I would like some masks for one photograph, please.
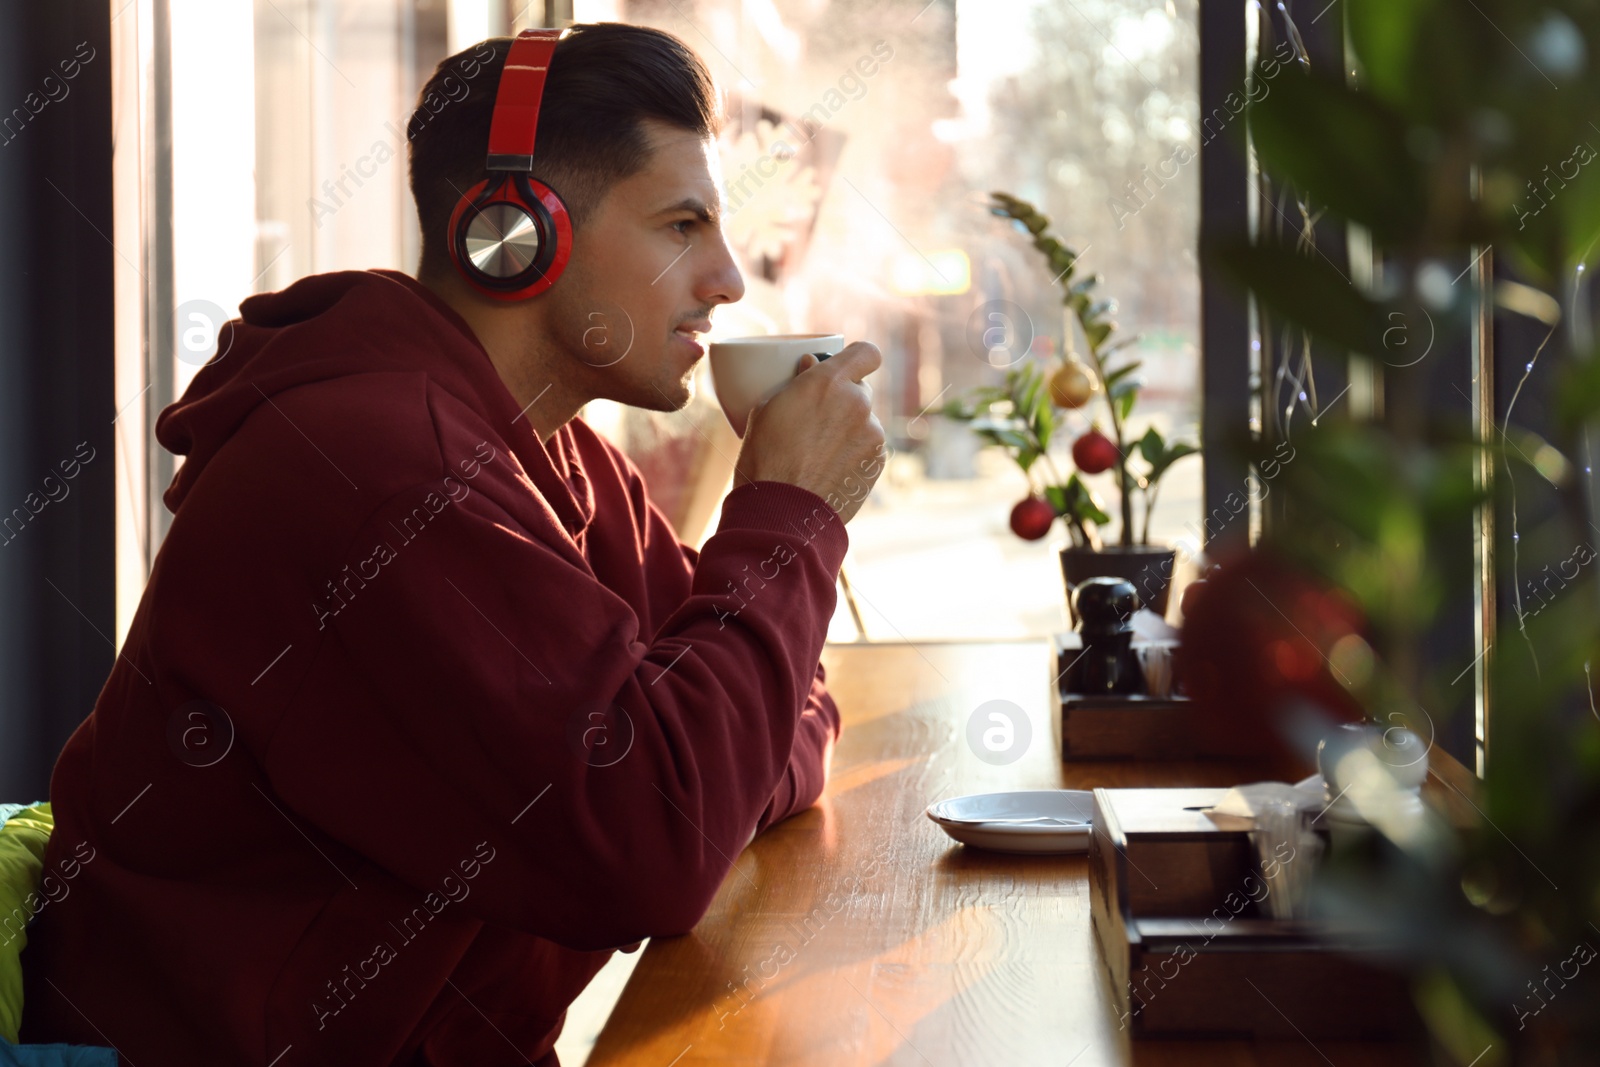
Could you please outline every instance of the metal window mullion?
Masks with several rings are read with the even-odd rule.
[[[1476,384],[1474,432],[1480,444],[1474,478],[1485,495],[1474,515],[1474,641],[1478,654],[1474,673],[1475,771],[1481,776],[1486,773],[1490,744],[1490,669],[1496,632],[1495,505],[1491,490],[1493,483],[1493,453],[1488,446],[1497,437],[1495,418],[1493,305],[1490,295],[1494,274],[1493,251],[1473,249],[1476,260],[1472,275],[1477,305],[1471,340],[1471,380]]]
[[[176,398],[174,295],[175,282],[173,217],[170,0],[151,0],[152,32],[147,142],[149,146],[143,244],[146,331],[144,357],[149,388],[145,394],[145,437],[147,484],[147,575],[170,525],[171,517],[162,498],[176,470],[175,457],[161,446],[155,436],[156,419]]]

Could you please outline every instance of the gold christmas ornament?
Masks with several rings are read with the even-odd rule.
[[[1084,364],[1074,359],[1067,362],[1053,374],[1049,382],[1049,390],[1052,401],[1058,407],[1069,409],[1079,408],[1087,404],[1098,389],[1098,381]]]

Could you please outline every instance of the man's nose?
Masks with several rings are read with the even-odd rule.
[[[724,237],[720,235],[714,251],[697,280],[695,295],[701,302],[710,305],[738,302],[745,294],[745,284],[735,259]]]

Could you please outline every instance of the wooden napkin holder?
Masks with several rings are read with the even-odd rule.
[[[1407,985],[1399,973],[1345,954],[1359,947],[1372,959],[1383,955],[1366,932],[1271,918],[1264,904],[1269,891],[1246,829],[1220,829],[1201,809],[1214,805],[1226,792],[1220,789],[1095,789],[1094,831],[1089,852],[1092,926],[1111,985],[1111,1000],[1119,1025],[1136,1037],[1197,1035],[1321,1039],[1393,1038],[1416,1027]],[[1284,862],[1294,862],[1292,849],[1283,855]]]
[[[1155,698],[1142,695],[1093,695],[1069,693],[1065,687],[1067,668],[1079,654],[1081,646],[1076,632],[1054,636],[1055,686],[1060,706],[1062,759],[1068,761],[1117,760],[1186,760],[1231,758],[1239,756],[1209,731],[1197,729],[1197,717],[1192,702],[1185,697]]]

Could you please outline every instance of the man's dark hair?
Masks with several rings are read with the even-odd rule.
[[[711,74],[699,57],[678,37],[651,28],[617,23],[578,24],[557,44],[541,103],[532,175],[561,195],[577,228],[590,218],[613,183],[642,171],[650,161],[650,146],[640,122],[648,117],[711,139],[720,133],[724,119]],[[502,69],[513,38],[492,38],[442,61],[424,88],[408,126],[410,183],[422,230],[422,261],[419,273],[425,276],[449,269],[447,226],[458,197],[484,178],[489,131]]]

